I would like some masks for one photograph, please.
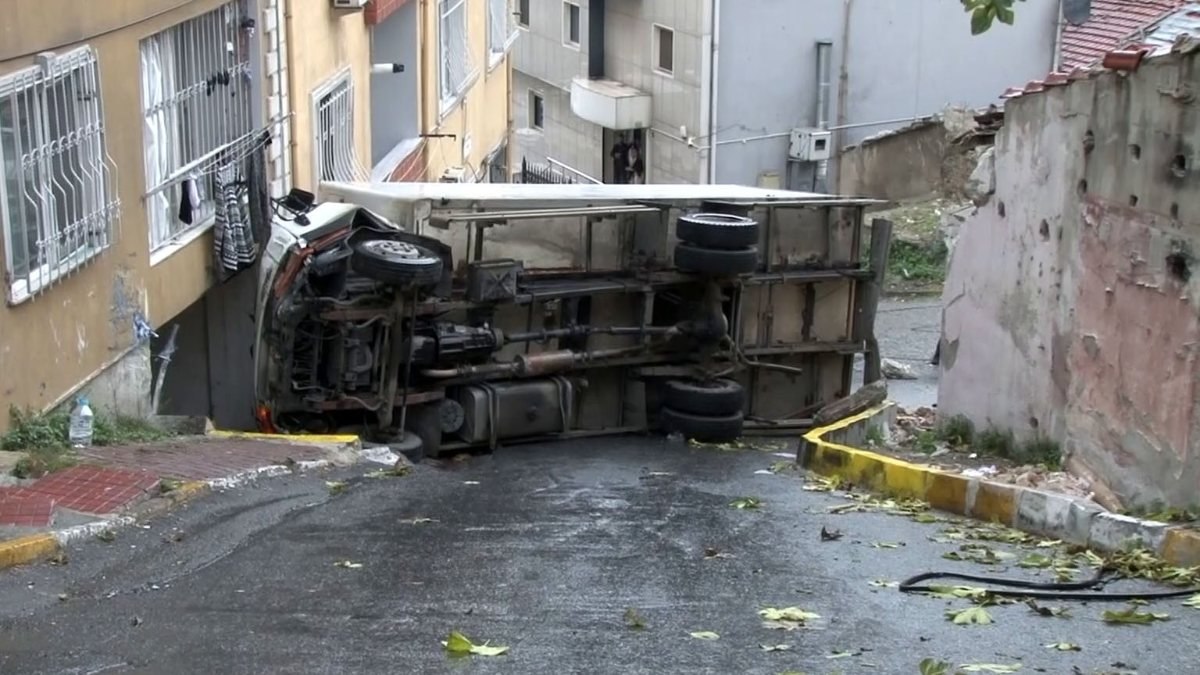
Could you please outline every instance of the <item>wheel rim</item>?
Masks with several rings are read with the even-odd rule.
[[[363,248],[368,251],[379,255],[396,258],[408,259],[410,260],[424,257],[419,249],[412,245],[406,242],[393,240],[372,240],[363,244]]]

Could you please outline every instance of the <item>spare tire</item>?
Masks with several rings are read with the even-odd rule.
[[[738,382],[728,379],[720,379],[705,381],[688,379],[690,380],[668,380],[664,383],[662,393],[662,403],[664,407],[683,413],[711,416],[722,416],[742,413],[745,405],[745,393],[743,387]]]
[[[667,433],[678,433],[689,439],[705,442],[728,442],[736,440],[742,435],[744,420],[742,413],[723,416],[702,416],[685,413],[668,408],[662,408],[659,412],[659,427]]]
[[[732,250],[704,248],[681,242],[674,249],[674,265],[681,271],[702,274],[708,276],[735,276],[752,273],[757,269],[759,261],[758,249],[754,247]]]
[[[442,261],[438,256],[428,250],[410,243],[393,239],[365,239],[354,244],[351,266],[354,271],[364,276],[392,286],[426,288],[434,286],[440,281],[442,273]]]
[[[757,245],[759,241],[759,223],[753,219],[736,215],[717,213],[697,213],[679,217],[676,224],[676,236],[682,241],[704,248],[727,249],[741,249]]]

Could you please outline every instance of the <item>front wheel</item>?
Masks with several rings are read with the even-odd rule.
[[[440,281],[442,273],[442,262],[440,258],[426,249],[406,242],[390,239],[367,239],[354,244],[351,260],[351,267],[359,274],[391,286],[406,287],[429,288],[434,286]]]

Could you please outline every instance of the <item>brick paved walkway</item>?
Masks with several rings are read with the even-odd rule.
[[[31,484],[19,487],[0,488],[0,526],[31,527],[47,527],[53,523],[56,509],[65,509],[86,514],[103,515],[117,513],[158,493],[160,479],[197,480],[220,478],[263,467],[324,458],[324,452],[317,447],[280,442],[245,439],[194,438],[134,446],[92,447],[79,452],[81,464],[41,478]]]

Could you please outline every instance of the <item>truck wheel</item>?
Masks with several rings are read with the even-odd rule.
[[[758,265],[758,249],[754,247],[731,250],[704,248],[681,242],[674,248],[674,264],[680,271],[689,272],[710,276],[735,276],[754,272]]]
[[[727,378],[708,381],[692,380],[669,380],[664,383],[662,395],[663,406],[676,411],[695,415],[710,416],[724,416],[743,413],[745,398],[743,387],[738,383]]]
[[[735,215],[716,213],[697,213],[679,217],[676,224],[676,235],[680,240],[703,248],[724,249],[740,249],[756,245],[759,240],[759,223],[753,219]]]
[[[727,442],[735,440],[741,436],[744,423],[743,413],[721,416],[700,416],[681,412],[668,408],[662,408],[659,413],[659,423],[662,430],[668,433],[678,433],[689,439],[705,442]]]
[[[442,260],[430,251],[406,242],[389,239],[367,239],[354,244],[351,266],[359,274],[392,286],[425,288],[434,286],[440,281],[442,273]]]
[[[412,431],[403,431],[387,444],[392,451],[402,455],[410,462],[414,464],[418,463],[425,457],[425,448],[424,443],[421,437]]]

